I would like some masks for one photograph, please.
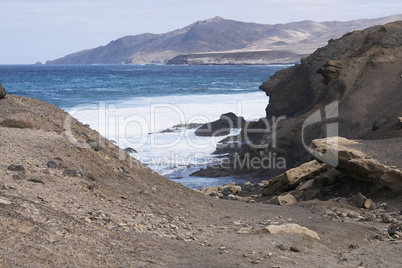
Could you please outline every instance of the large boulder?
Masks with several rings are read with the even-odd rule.
[[[208,123],[205,124],[199,127],[194,133],[198,136],[222,136],[227,135],[229,134],[231,129],[234,128],[243,128],[243,127],[246,123],[245,119],[243,117],[239,117],[235,114],[231,112],[224,114],[222,114],[218,120]]]
[[[7,94],[5,89],[0,82],[0,99],[1,99],[5,98]]]

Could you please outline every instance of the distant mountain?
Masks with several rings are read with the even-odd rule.
[[[266,51],[286,51],[298,54],[310,54],[319,47],[326,45],[329,39],[338,38],[348,32],[394,21],[402,20],[402,14],[375,19],[362,19],[345,22],[335,21],[324,22],[304,21],[284,24],[268,25],[253,23],[248,23],[225,19],[218,17],[196,22],[184,28],[162,34],[154,34],[148,33],[132,36],[126,36],[110,42],[105,46],[80,51],[52,61],[48,61],[47,64],[131,64],[164,63],[175,56],[183,54],[214,52],[241,52]]]

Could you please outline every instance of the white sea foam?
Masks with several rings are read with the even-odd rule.
[[[257,93],[208,95],[193,95],[150,97],[141,97],[124,100],[112,103],[83,104],[74,108],[69,111],[73,116],[97,130],[109,139],[114,140],[120,148],[132,147],[139,153],[132,155],[162,174],[169,174],[173,170],[194,165],[205,165],[213,161],[210,154],[215,150],[217,142],[225,137],[212,138],[208,137],[199,137],[194,134],[194,129],[164,133],[156,133],[179,124],[190,123],[204,123],[216,120],[222,113],[233,112],[247,120],[256,120],[265,116],[265,108],[269,100],[262,91]],[[231,135],[237,134],[239,130],[232,130]]]

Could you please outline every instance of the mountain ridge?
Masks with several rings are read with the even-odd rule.
[[[397,20],[402,20],[402,14],[374,19],[361,19],[344,22],[338,21],[316,22],[308,20],[283,24],[260,24],[252,22],[243,22],[216,17],[210,19],[197,21],[183,28],[160,34],[145,33],[137,35],[129,35],[113,40],[105,45],[72,53],[61,58],[46,62],[48,64],[137,64],[164,63],[178,55],[198,53],[232,51],[243,52],[260,50],[271,51],[287,51],[298,54],[310,54],[319,47],[326,45],[328,40],[340,37],[348,32],[365,28],[379,24],[383,24]]]

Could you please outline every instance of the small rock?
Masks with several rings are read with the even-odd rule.
[[[297,203],[297,201],[294,197],[294,196],[290,194],[285,194],[287,195],[279,196],[278,197],[278,203],[283,206],[292,205]]]
[[[130,169],[124,166],[121,166],[120,169],[125,173],[130,173]]]
[[[62,174],[64,176],[71,177],[75,177],[77,175],[77,171],[75,170],[67,169],[69,170],[64,170]]]
[[[58,167],[57,163],[53,161],[48,161],[46,165],[47,165],[48,168],[50,168],[54,169]]]
[[[292,252],[297,252],[297,253],[301,252],[300,249],[296,248],[298,247],[291,246],[290,249]]]
[[[348,212],[347,217],[352,218],[358,218],[359,216],[359,214],[355,213],[349,213]]]
[[[28,181],[35,183],[45,184],[42,180],[36,179],[28,179]]]
[[[277,246],[280,250],[285,251],[285,246],[282,244],[281,244]]]
[[[248,234],[249,233],[249,229],[247,228],[242,228],[238,230],[237,233],[238,234]]]
[[[224,246],[221,246],[220,245],[219,250],[225,250],[228,249]]]
[[[365,203],[367,199],[365,196],[360,193],[358,193],[350,198],[349,203],[351,205],[360,208],[362,208]]]
[[[381,217],[383,223],[389,223],[393,222],[393,218],[389,215],[387,214],[383,214]]]
[[[20,176],[18,175],[14,175],[11,177],[15,180],[22,180],[24,179]]]
[[[395,223],[393,223],[388,229],[388,234],[391,236],[400,235],[402,232],[402,228],[401,223],[397,222]]]
[[[1,198],[0,199],[0,204],[7,205],[9,205],[13,203],[5,199]]]
[[[13,171],[18,171],[25,172],[25,168],[21,165],[17,165],[11,164],[13,165],[8,166],[8,170]]]
[[[93,140],[89,140],[91,139],[87,140],[88,145],[89,145],[93,150],[98,151],[101,149],[101,146],[97,141]]]
[[[285,223],[287,224],[275,225],[269,225],[261,229],[255,231],[254,233],[260,234],[264,233],[273,234],[278,234],[282,233],[291,234],[303,234],[319,240],[321,240],[320,239],[317,233],[307,228],[294,223]]]
[[[364,203],[363,206],[364,208],[369,209],[374,209],[374,203],[371,199],[367,199]]]
[[[309,180],[301,185],[301,186],[298,187],[297,190],[304,190],[312,187],[314,183],[314,179],[311,179]]]

